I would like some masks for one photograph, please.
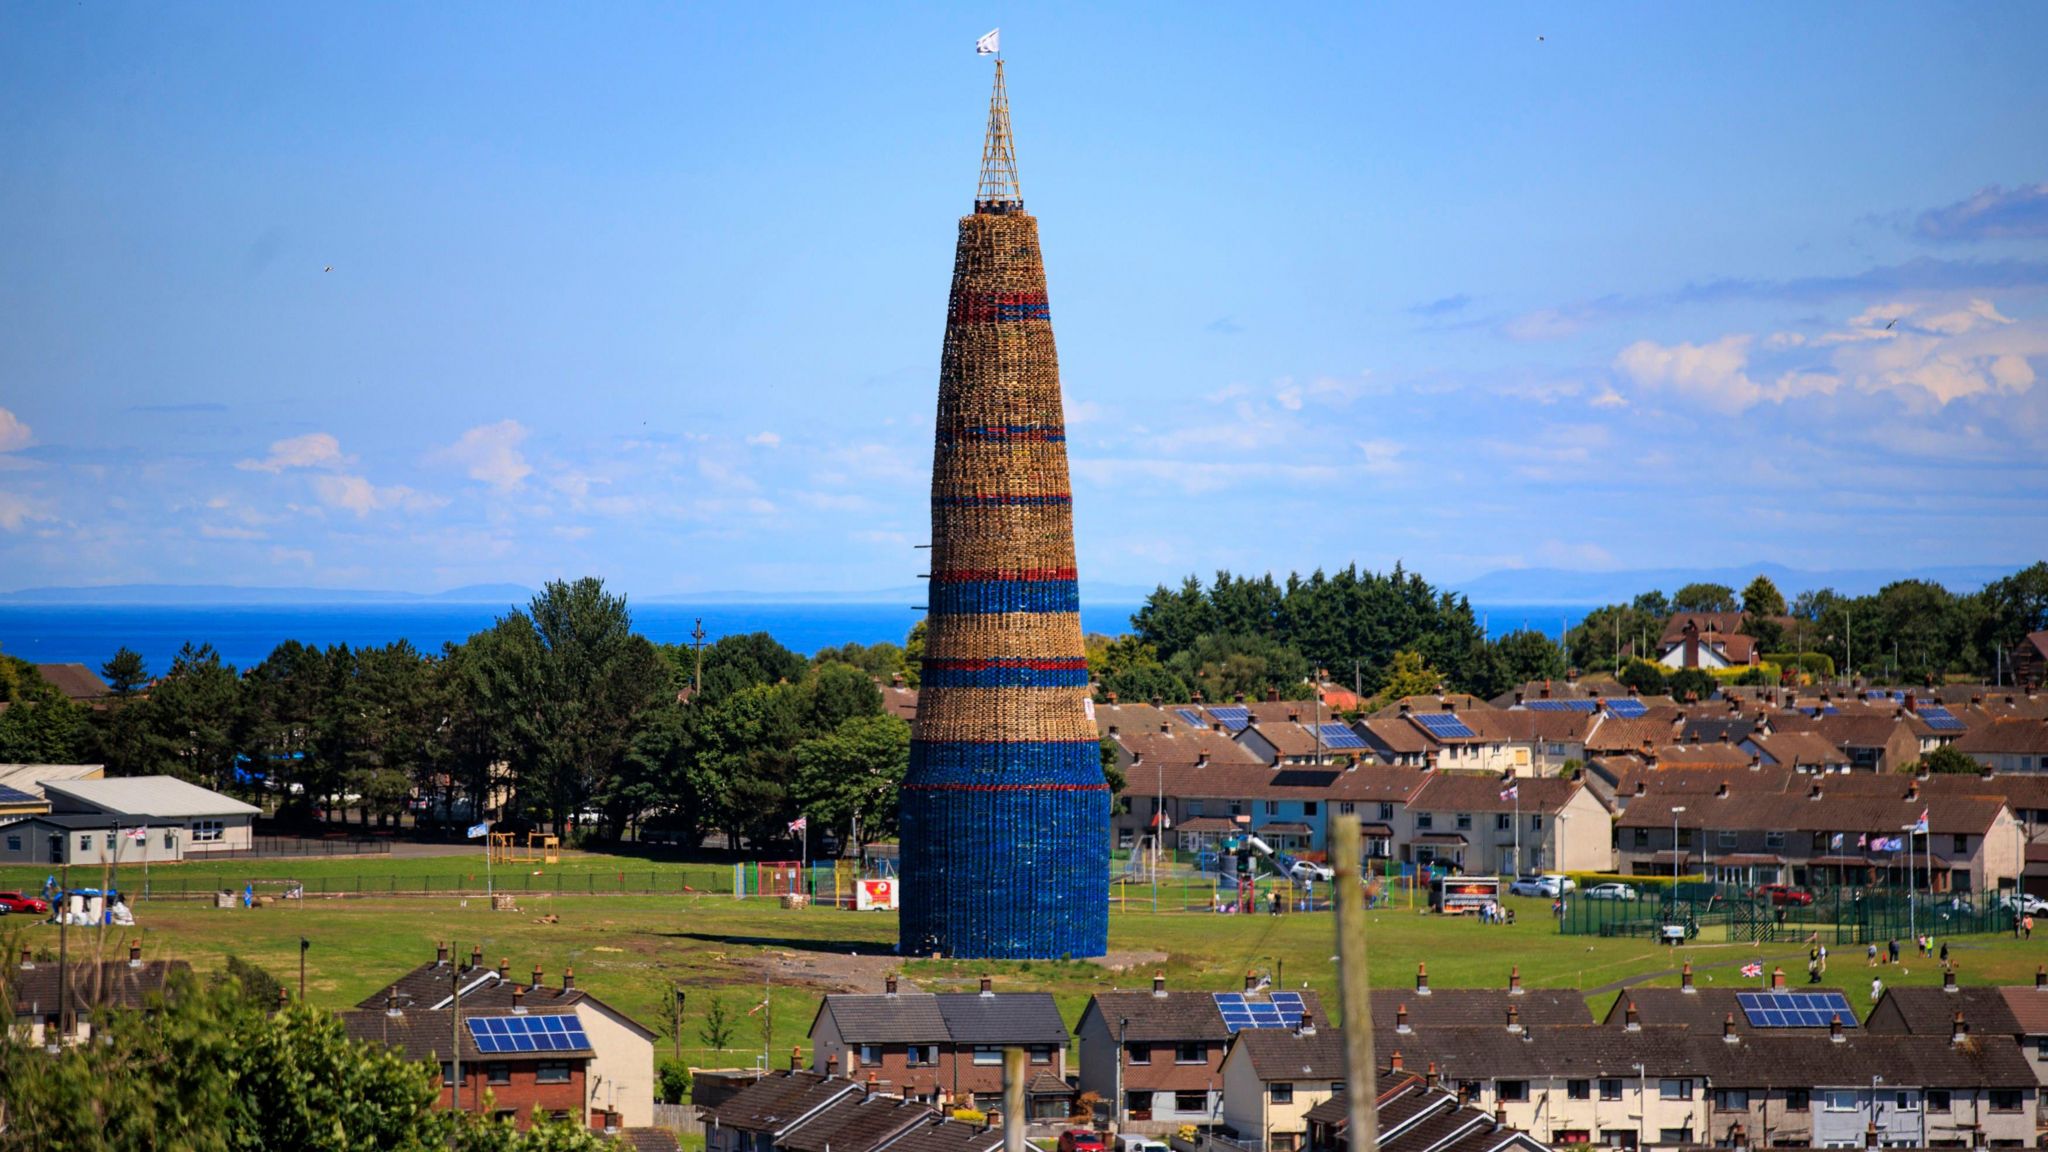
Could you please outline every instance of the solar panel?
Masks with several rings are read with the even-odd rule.
[[[1297,1025],[1304,1011],[1304,1004],[1299,993],[1274,992],[1268,1001],[1249,1001],[1240,993],[1213,993],[1227,1030],[1233,1034],[1245,1028],[1266,1029],[1291,1029]]]
[[[473,1017],[466,1020],[474,1042],[480,1052],[491,1054],[589,1050],[591,1045],[579,1019],[570,1015],[538,1015]]]
[[[1214,997],[1219,1007],[1236,1006],[1241,1006],[1246,1003],[1244,995],[1237,993],[1215,993]]]
[[[1476,734],[1454,713],[1415,713],[1412,718],[1432,735],[1440,739],[1449,738],[1473,738]]]
[[[1944,707],[1921,707],[1916,714],[1932,729],[1938,731],[1963,731],[1966,726]]]
[[[1843,993],[1835,992],[1738,992],[1738,1002],[1751,1026],[1761,1028],[1828,1028],[1838,1016],[1845,1027],[1857,1027],[1857,1018]]]
[[[1524,706],[1530,710],[1552,712],[1574,711],[1591,712],[1597,708],[1597,701],[1585,698],[1571,699],[1542,699],[1526,702]]]
[[[20,804],[37,802],[38,798],[28,793],[10,787],[0,786],[0,803]]]
[[[1226,729],[1233,732],[1243,729],[1249,722],[1249,709],[1241,706],[1219,706],[1209,708],[1208,713],[1211,718],[1223,724]]]
[[[1322,742],[1325,747],[1333,749],[1365,748],[1365,742],[1349,727],[1340,723],[1324,723],[1319,726],[1322,734]]]
[[[1622,718],[1632,718],[1644,716],[1648,710],[1647,706],[1638,699],[1632,698],[1621,698],[1607,700],[1608,711],[1613,715]]]
[[[1200,713],[1192,708],[1175,709],[1176,714],[1192,727],[1204,729],[1207,725]]]

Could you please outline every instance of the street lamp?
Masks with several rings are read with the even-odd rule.
[[[1127,1096],[1124,1084],[1124,1068],[1127,1057],[1127,1049],[1125,1039],[1128,1023],[1128,1017],[1124,1017],[1119,1020],[1116,1089],[1117,1098],[1115,1102],[1114,1112],[1118,1119],[1118,1130],[1122,1130],[1128,1122],[1127,1107]]]
[[[1638,1124],[1638,1148],[1644,1147],[1646,1143],[1647,1115],[1647,1080],[1645,1064],[1640,1063],[1631,1064],[1632,1069],[1637,1072],[1639,1081]]]
[[[302,1006],[305,1002],[306,988],[306,959],[307,953],[310,948],[310,940],[302,936],[299,942],[299,999]]]
[[[1688,809],[1683,805],[1674,805],[1671,810],[1673,819],[1673,846],[1672,844],[1674,887],[1673,894],[1674,904],[1676,899],[1676,885],[1679,874],[1680,857],[1679,844],[1679,816]]]

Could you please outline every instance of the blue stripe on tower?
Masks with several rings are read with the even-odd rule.
[[[930,610],[935,614],[979,615],[1009,613],[1070,613],[1079,611],[1078,582],[1073,580],[1013,580],[935,581],[930,588]]]

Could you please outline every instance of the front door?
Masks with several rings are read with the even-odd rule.
[[[61,834],[52,834],[48,836],[49,863],[58,864],[63,863],[63,858],[65,837]]]

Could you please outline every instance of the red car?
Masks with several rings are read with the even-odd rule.
[[[50,906],[40,898],[26,896],[17,891],[0,891],[0,914],[17,913],[47,914]]]
[[[1782,884],[1767,884],[1758,886],[1750,893],[1752,897],[1760,899],[1768,898],[1773,905],[1784,906],[1810,906],[1814,901],[1812,894],[1803,890]]]
[[[1057,1145],[1058,1152],[1105,1152],[1105,1147],[1099,1134],[1087,1129],[1069,1129],[1060,1135]]]

